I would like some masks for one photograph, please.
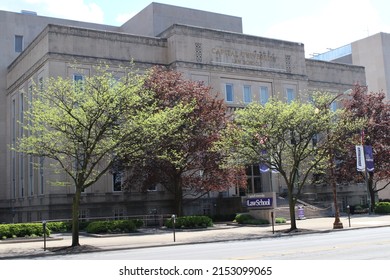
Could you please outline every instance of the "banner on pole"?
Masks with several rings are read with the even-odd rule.
[[[365,145],[364,148],[364,150],[365,164],[368,172],[373,172],[374,170],[374,166],[373,151],[372,146]]]
[[[356,157],[357,171],[363,172],[365,171],[365,167],[364,152],[363,145],[356,145]]]

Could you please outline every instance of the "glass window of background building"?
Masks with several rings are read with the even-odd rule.
[[[15,35],[15,52],[19,53],[23,51],[23,36],[17,35]]]
[[[288,88],[287,87],[286,92],[287,103],[291,103],[295,98],[295,93],[293,88]]]
[[[225,84],[225,98],[226,102],[232,102],[234,101],[233,84]]]
[[[260,193],[262,192],[261,179],[261,175],[259,165],[251,165],[246,168],[247,182],[247,193]]]
[[[264,105],[268,102],[269,98],[269,94],[268,87],[264,86],[261,86],[260,89],[260,102],[263,106]]]
[[[245,85],[243,89],[244,89],[243,97],[244,101],[244,103],[248,103],[252,102],[252,99],[251,86],[247,85]]]
[[[113,190],[114,192],[118,192],[122,191],[122,180],[123,176],[121,172],[116,172],[112,174],[113,178]]]

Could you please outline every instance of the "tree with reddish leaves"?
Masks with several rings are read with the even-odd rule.
[[[220,131],[226,127],[229,121],[224,102],[211,92],[211,88],[200,82],[185,79],[181,73],[164,69],[160,67],[153,67],[149,73],[144,84],[145,88],[155,93],[155,100],[162,108],[175,106],[179,104],[192,104],[194,109],[188,113],[183,125],[172,135],[162,140],[160,146],[150,153],[150,157],[133,165],[126,185],[130,187],[139,184],[145,189],[158,183],[162,184],[166,189],[174,195],[175,207],[176,214],[180,216],[183,214],[183,202],[197,199],[213,191],[224,191],[231,187],[245,188],[246,184],[245,169],[229,169],[221,168],[223,154],[212,150],[213,143],[220,138]]]
[[[350,97],[343,102],[346,109],[350,113],[352,117],[365,119],[364,128],[355,135],[356,145],[370,145],[373,149],[373,155],[375,168],[373,172],[351,172],[351,170],[356,170],[356,157],[354,147],[351,148],[347,154],[342,155],[342,163],[339,169],[339,178],[350,181],[360,182],[365,181],[369,192],[371,211],[373,211],[375,206],[375,197],[376,193],[382,190],[390,185],[390,104],[385,99],[385,95],[382,91],[377,93],[368,93],[366,86],[356,85],[351,92]]]

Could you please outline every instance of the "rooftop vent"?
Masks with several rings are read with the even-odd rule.
[[[37,16],[37,12],[33,11],[23,10],[21,10],[21,14],[32,15]]]

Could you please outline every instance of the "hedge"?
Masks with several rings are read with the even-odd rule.
[[[40,223],[23,223],[19,224],[0,224],[0,238],[3,239],[9,238],[24,237],[28,237],[43,236],[43,225]],[[46,232],[47,236],[49,236],[51,232],[49,228],[46,227]]]
[[[390,202],[379,202],[375,204],[375,207],[374,212],[377,214],[390,214]]]
[[[115,220],[113,221],[98,221],[90,222],[86,228],[86,232],[91,233],[113,233],[134,232],[140,227],[144,224],[141,220]]]
[[[258,225],[269,224],[269,221],[268,221],[264,219],[255,219],[254,217],[247,213],[240,213],[242,214],[237,214],[234,220],[236,222],[239,224],[243,224]]]
[[[213,226],[213,222],[211,218],[207,216],[182,216],[184,217],[180,217],[176,218],[176,220],[175,227],[184,229],[189,228],[205,228]],[[169,228],[173,228],[173,219],[171,218],[165,222],[165,226]]]
[[[286,223],[286,219],[282,217],[277,217],[279,218],[275,218],[275,223]]]

